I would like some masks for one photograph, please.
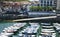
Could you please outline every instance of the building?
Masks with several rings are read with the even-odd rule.
[[[60,0],[57,0],[57,10],[60,10]]]
[[[52,7],[56,9],[56,0],[38,0],[39,4],[39,5],[43,7],[48,6]],[[31,1],[32,0],[30,0],[30,1]],[[33,1],[34,1],[35,0],[33,0]]]
[[[44,6],[42,7],[46,6],[49,6],[56,7],[56,0],[39,0],[40,2],[40,6]]]
[[[55,7],[56,5],[56,0],[28,0],[31,1],[36,1],[40,2],[40,4],[39,2],[40,6],[51,6]]]

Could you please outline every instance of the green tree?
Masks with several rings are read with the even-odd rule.
[[[39,6],[38,9],[40,11],[44,10],[43,9],[43,7]]]
[[[49,6],[45,6],[44,9],[44,11],[52,11],[53,9],[53,7]]]
[[[44,8],[43,6],[44,11],[48,11],[46,10],[48,9],[46,5]]]
[[[49,6],[49,10],[52,11],[53,9],[53,7]]]

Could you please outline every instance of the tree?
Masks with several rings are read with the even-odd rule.
[[[44,8],[40,6],[38,7],[39,11],[42,11],[43,9]]]
[[[52,11],[53,9],[53,7],[49,6],[49,10]]]

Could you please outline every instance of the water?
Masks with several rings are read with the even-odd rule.
[[[17,22],[0,22],[0,33],[1,33],[3,29],[13,25]],[[13,37],[20,37],[17,35],[13,35]]]
[[[4,22],[0,23],[0,33],[1,33],[3,29],[13,25],[15,23],[7,23]]]
[[[3,29],[13,25],[16,23],[9,23],[11,22],[7,23],[3,22],[1,23],[0,24],[0,33],[1,33]],[[13,37],[19,37],[17,35],[13,35]]]

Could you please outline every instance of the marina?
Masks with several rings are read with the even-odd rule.
[[[59,2],[58,1],[60,0],[0,0],[0,37],[60,37],[60,15]]]
[[[43,37],[43,36],[48,36],[48,37],[51,36],[51,37],[56,37],[57,35],[56,34],[57,34],[57,31],[59,31],[58,34],[60,34],[60,33],[59,33],[60,31],[59,31],[60,28],[58,30],[57,29],[59,26],[58,26],[58,23],[52,23],[53,25],[51,25],[51,23],[26,23],[24,22],[24,23],[9,23],[12,24],[13,24],[7,27],[4,27],[2,30],[0,29],[1,31],[0,31],[0,37],[3,37],[4,36],[5,37],[6,36],[6,37]],[[55,24],[57,24],[55,25]],[[21,28],[21,27],[23,27]],[[56,27],[54,28],[54,27]],[[6,23],[7,24],[7,23]],[[56,26],[57,25],[57,26]],[[55,29],[56,28],[56,29]]]

